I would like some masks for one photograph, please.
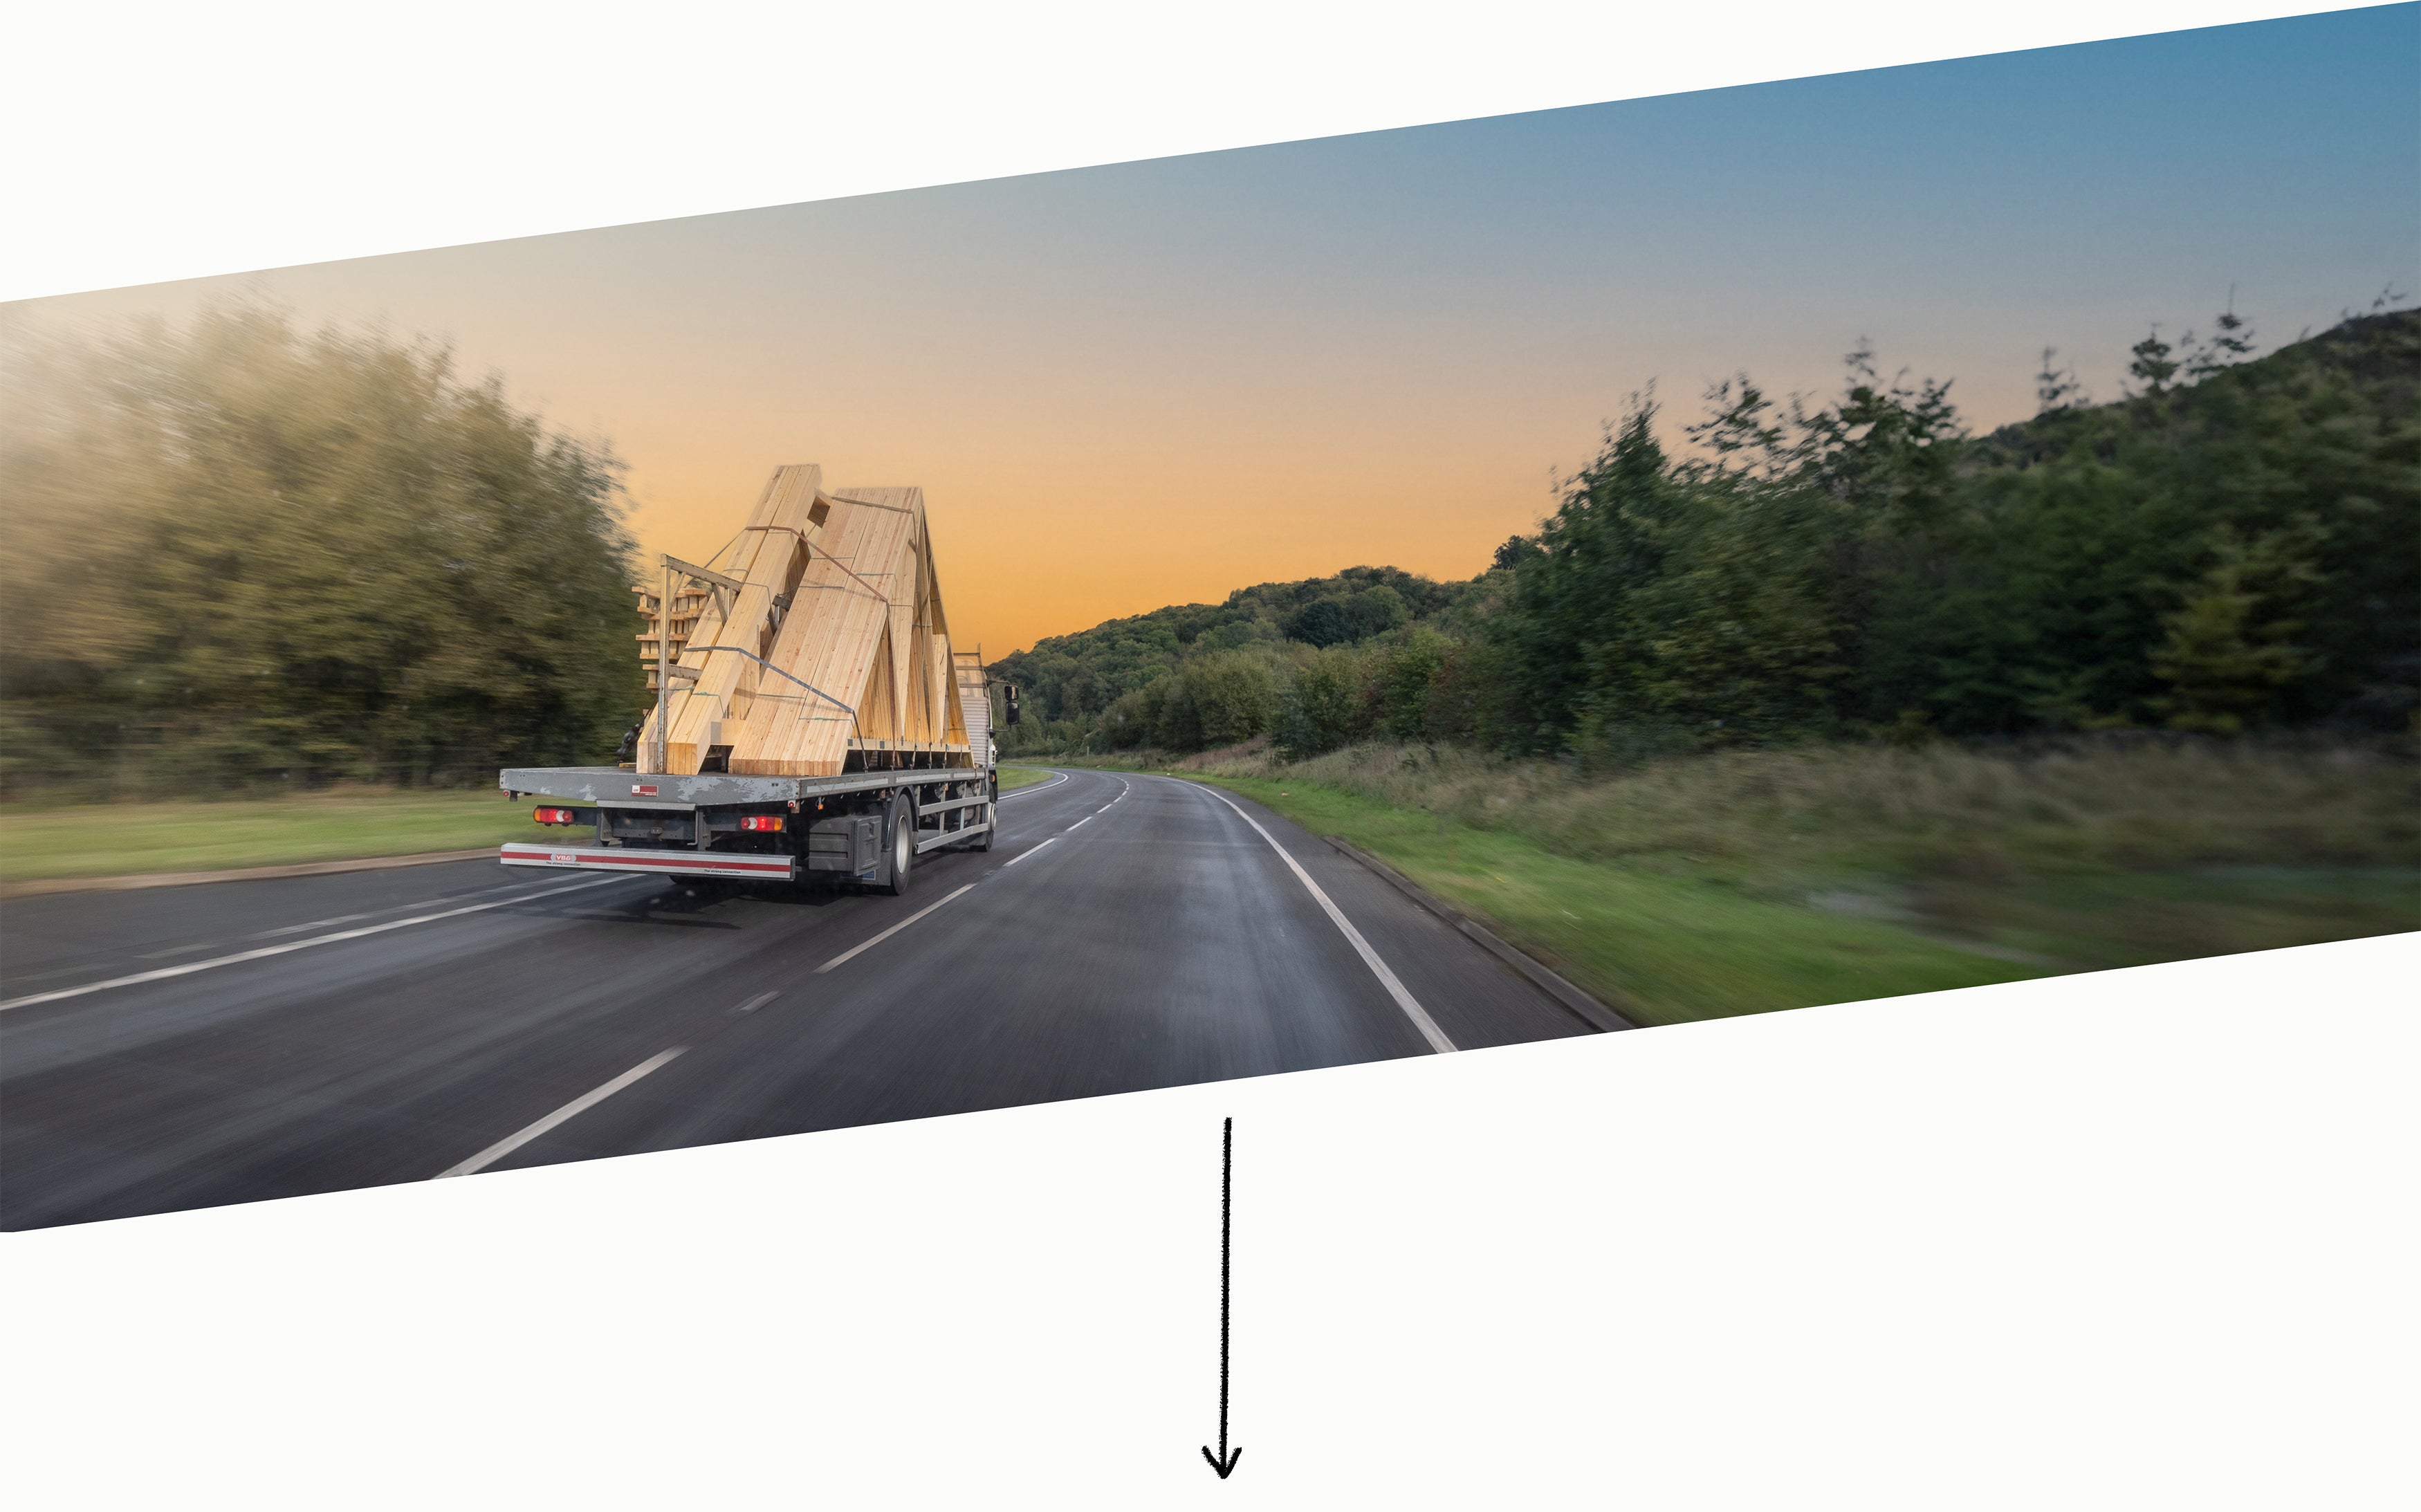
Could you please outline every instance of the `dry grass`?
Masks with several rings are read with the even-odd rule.
[[[1507,761],[1449,749],[1366,746],[1286,764],[1258,744],[1135,764],[1228,781],[1316,829],[1347,835],[1664,1020],[1954,986],[1931,943],[2028,975],[2146,963],[2421,929],[2421,765],[2391,748],[2278,742],[2083,740],[2029,751],[1828,745],[1704,755],[1593,777],[1558,763]],[[1492,871],[1470,876],[1469,856],[1486,852]]]
[[[1595,780],[1556,763],[1509,761],[1449,749],[1362,746],[1290,765],[1250,744],[1164,763],[1171,770],[1302,780],[1483,829],[1512,831],[1580,860],[1616,860],[1666,854],[1770,865],[1788,861],[1879,865],[1929,874],[1988,878],[2073,869],[2141,871],[2253,865],[2421,866],[2421,765],[2385,749],[2198,742],[2078,745],[2016,754],[1936,746],[1910,750],[1852,745],[1732,752],[1673,759]]]

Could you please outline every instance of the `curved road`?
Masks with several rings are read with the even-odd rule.
[[[1587,1027],[1382,881],[1271,812],[1202,786],[1155,776],[1076,771],[1006,796],[996,849],[923,857],[909,894],[700,899],[661,878],[512,872],[490,862],[13,901],[0,917],[0,1227],[19,1229],[1561,1037]]]

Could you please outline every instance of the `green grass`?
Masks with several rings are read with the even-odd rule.
[[[1350,839],[1648,1021],[1662,1022],[2421,929],[2421,802],[2411,755],[2360,747],[2268,746],[2247,741],[2002,752],[1843,746],[1710,754],[1591,778],[1553,764],[1504,762],[1451,750],[1367,746],[1289,765],[1256,748],[1103,763],[1164,771],[1236,787],[1316,831]]]
[[[279,799],[0,807],[0,883],[170,872],[210,871],[473,849],[515,840],[589,841],[593,827],[539,827],[529,818],[537,801],[508,802],[499,791],[478,790],[406,792],[384,789],[355,789]],[[1003,791],[1045,781],[1053,774],[1045,769],[1004,765],[998,769]]]
[[[1379,857],[1433,894],[1480,919],[1642,1022],[1663,1023],[2000,982],[2044,974],[2043,969],[1952,947],[1888,924],[1762,899],[1717,878],[1670,874],[1654,867],[1585,862],[1556,854],[1525,837],[1397,810],[1333,789],[1274,780],[1216,776],[1208,778],[1259,801],[1316,833],[1340,836]]]
[[[514,840],[554,839],[586,840],[594,834],[589,827],[543,827],[531,822],[532,801],[508,802],[501,792],[487,790],[409,792],[372,789],[264,800],[0,808],[0,883],[163,872],[206,871],[471,849]]]

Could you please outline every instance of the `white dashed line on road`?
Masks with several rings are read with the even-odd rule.
[[[647,1076],[684,1052],[689,1047],[676,1046],[656,1055],[560,1108],[467,1160],[438,1174],[435,1179],[467,1176],[475,1173]]]
[[[1036,854],[1052,844],[1055,844],[1060,837],[1054,836],[1044,841],[1014,858],[1004,865],[1003,870],[1019,864]]]
[[[936,902],[816,968],[819,974],[829,972],[858,955],[919,921],[974,888],[977,884],[971,882],[963,885]]]

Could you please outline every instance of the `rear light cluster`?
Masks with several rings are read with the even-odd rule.
[[[741,821],[741,830],[747,832],[779,832],[785,829],[785,818],[779,816],[744,816]]]
[[[541,806],[536,809],[534,815],[535,821],[546,825],[570,825],[576,822],[573,810],[569,808]]]

